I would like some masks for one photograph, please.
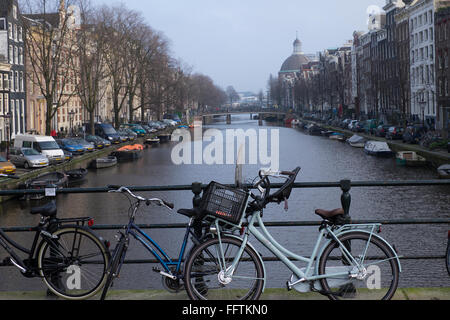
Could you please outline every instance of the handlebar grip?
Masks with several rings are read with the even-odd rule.
[[[167,202],[163,200],[163,203],[168,207],[171,209],[174,209],[174,204],[169,202]]]

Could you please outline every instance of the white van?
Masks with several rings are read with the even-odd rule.
[[[53,137],[49,136],[27,135],[17,135],[14,140],[14,148],[31,148],[41,153],[47,157],[50,163],[60,163],[64,162],[65,157],[64,152],[56,142]]]

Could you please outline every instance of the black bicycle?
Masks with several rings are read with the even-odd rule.
[[[10,256],[4,259],[1,266],[16,266],[26,278],[41,277],[51,292],[59,297],[72,300],[79,300],[86,299],[96,294],[103,286],[106,280],[106,271],[109,261],[109,253],[107,242],[97,235],[89,228],[94,223],[90,217],[78,218],[60,219],[56,217],[57,208],[54,200],[43,206],[30,209],[32,214],[41,216],[39,224],[30,230],[36,233],[30,249],[24,247],[9,238],[4,230],[0,228],[0,246],[4,248]],[[27,259],[22,259],[17,253],[15,249],[27,255]]]
[[[115,278],[119,277],[129,244],[130,235],[143,245],[157,260],[163,269],[153,268],[153,271],[159,273],[162,277],[162,281],[164,288],[170,292],[175,293],[184,290],[184,280],[183,263],[185,256],[189,256],[189,250],[187,250],[187,244],[190,236],[193,243],[193,248],[202,243],[208,236],[208,232],[209,224],[203,224],[198,211],[183,209],[177,211],[179,213],[190,218],[181,247],[178,258],[174,259],[170,258],[166,252],[146,233],[135,223],[136,215],[141,204],[161,206],[171,210],[175,207],[173,204],[157,198],[152,198],[148,199],[134,194],[126,187],[114,186],[109,186],[112,192],[122,193],[129,198],[131,205],[129,209],[129,220],[128,225],[124,227],[124,230],[119,232],[117,244],[111,255],[111,260],[107,270],[107,279],[100,300],[104,300],[110,287],[111,287]],[[135,199],[134,203],[131,199]]]

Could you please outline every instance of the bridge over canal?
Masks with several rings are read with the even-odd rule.
[[[239,115],[248,114],[253,121],[255,115],[256,115],[260,125],[262,125],[264,120],[281,121],[285,119],[289,113],[289,112],[277,110],[264,110],[262,111],[230,111],[210,113],[205,113],[197,116],[202,118],[202,123],[205,125],[211,123],[213,118],[226,117],[226,123],[231,125],[232,119],[232,115]]]

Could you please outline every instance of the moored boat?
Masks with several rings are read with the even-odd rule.
[[[353,136],[347,140],[347,143],[351,146],[357,148],[363,148],[365,147],[366,139],[358,135],[355,135]]]
[[[329,135],[329,139],[334,140],[335,140],[343,142],[346,140],[345,135],[341,133],[339,133],[335,132]]]
[[[380,157],[392,157],[394,154],[387,143],[386,142],[376,141],[367,141],[365,145],[364,150],[367,154]]]
[[[171,140],[171,135],[169,134],[161,134],[159,135],[158,136],[159,141],[160,139],[160,143],[165,143]]]
[[[396,162],[398,165],[405,166],[423,166],[427,164],[427,159],[417,154],[416,152],[412,151],[401,151],[403,152],[398,152],[396,155]]]
[[[114,156],[109,156],[107,157],[97,158],[90,163],[90,167],[96,169],[108,168],[113,166],[117,165],[117,158]]]
[[[36,189],[44,189],[48,187],[53,186],[59,189],[67,187],[69,181],[68,177],[65,173],[59,172],[51,172],[42,174],[35,178],[29,180],[19,187],[25,189],[31,190]],[[45,195],[38,194],[40,195],[31,195],[27,196],[28,199],[37,200],[44,199]]]
[[[446,164],[441,166],[437,169],[438,173],[440,179],[450,179],[450,164]]]
[[[111,157],[112,156],[116,157],[118,161],[134,160],[142,157],[142,153],[144,148],[143,146],[139,144],[134,144],[136,145],[130,145],[122,147],[111,153]]]
[[[158,145],[160,143],[160,139],[158,138],[150,138],[145,140],[144,144],[152,146]]]
[[[65,173],[68,177],[69,183],[74,183],[79,182],[84,181],[88,172],[87,169],[83,168],[81,168],[79,169],[65,171]]]

